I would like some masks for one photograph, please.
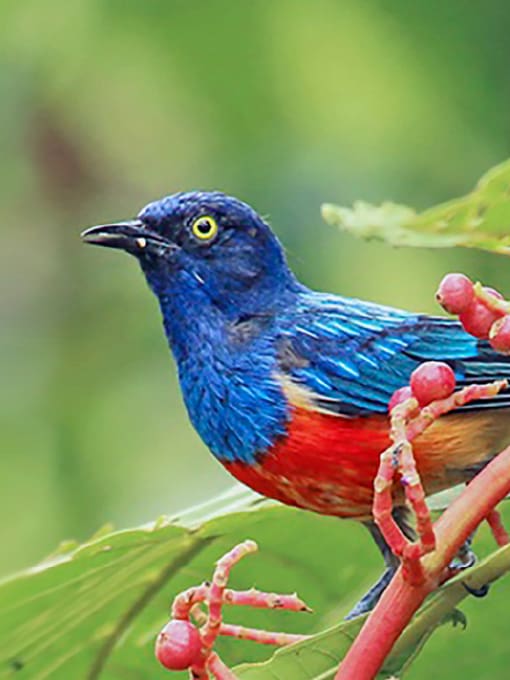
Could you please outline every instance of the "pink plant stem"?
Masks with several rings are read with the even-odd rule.
[[[207,601],[209,593],[209,584],[203,584],[200,586],[192,587],[178,594],[173,601],[171,613],[173,618],[178,619],[188,619],[191,611],[196,604]]]
[[[382,453],[380,459],[380,465],[374,483],[374,491],[373,512],[375,520],[383,532],[388,543],[396,555],[402,555],[407,541],[406,537],[392,516],[393,502],[391,490],[395,472],[394,459],[395,447],[391,446]]]
[[[497,297],[493,294],[485,290],[481,283],[477,282],[473,287],[474,293],[476,298],[481,301],[486,308],[500,316],[504,316],[510,313],[510,302]]]
[[[502,523],[501,517],[499,513],[495,508],[488,513],[487,518],[486,518],[491,530],[497,545],[501,547],[506,545],[510,542],[510,538]]]
[[[391,491],[395,468],[393,459],[397,450],[402,454],[403,448],[411,446],[407,442],[396,447],[391,447],[382,454],[378,473],[374,482],[375,491],[373,505],[373,512],[374,518],[394,554],[402,558],[405,576],[413,583],[418,584],[424,580],[424,575],[421,563],[419,558],[427,551],[431,549],[427,543],[423,544],[420,540],[414,543],[408,540],[392,516],[393,502]],[[410,484],[406,488],[406,496],[413,506],[415,499],[420,500],[424,495],[422,490],[416,492]],[[426,531],[422,529],[426,538],[434,532],[426,525]],[[422,519],[421,526],[425,528],[425,523]],[[421,505],[417,509],[421,513]]]
[[[206,669],[206,662],[208,659],[204,657],[203,661],[201,663],[192,665],[189,670],[189,676],[190,680],[209,680],[209,675]]]
[[[312,610],[296,594],[284,595],[259,591],[252,589],[244,591],[236,591],[229,589],[225,589],[223,597],[223,603],[228,605],[247,606],[256,608],[273,609],[280,609],[297,612],[311,612]]]
[[[448,565],[469,536],[503,498],[510,493],[510,446],[487,465],[473,480],[456,500],[447,508],[434,525],[436,540],[436,550],[422,558],[426,577],[422,584],[412,585],[404,579],[402,568],[398,571],[367,620],[343,661],[334,680],[373,680],[396,641],[428,594],[438,586]]]
[[[434,570],[449,564],[463,544],[481,522],[495,509],[496,505],[510,493],[510,446],[505,449],[482,470],[469,484],[463,492],[438,519],[435,524],[435,530],[438,543],[438,547],[435,552],[425,558],[426,566]]]
[[[245,556],[257,550],[257,545],[254,541],[248,540],[239,544],[223,556],[218,562],[213,577],[209,592],[208,602],[209,608],[209,617],[201,632],[201,636],[204,648],[207,650],[211,649],[218,634],[222,621],[222,610],[223,598],[231,569],[236,564]]]
[[[416,585],[422,582],[425,577],[420,559],[421,556],[433,550],[435,546],[435,539],[429,512],[425,500],[425,493],[416,466],[411,445],[408,439],[408,420],[419,411],[416,399],[411,398],[392,409],[390,436],[394,443],[381,456],[379,469],[374,484],[373,516],[394,554],[402,558],[404,576]],[[409,541],[398,526],[392,515],[393,501],[391,491],[397,467],[400,474],[406,497],[416,515],[418,539],[414,542]],[[425,420],[425,428],[433,420]]]
[[[505,380],[499,380],[483,385],[470,385],[454,393],[449,397],[435,401],[421,410],[419,414],[408,424],[406,432],[408,441],[412,441],[436,420],[440,416],[445,414],[460,406],[464,405],[474,400],[487,398],[494,396],[507,387],[509,383]]]
[[[222,604],[237,606],[245,606],[268,609],[281,609],[298,612],[309,612],[313,611],[296,594],[284,595],[264,592],[253,589],[242,591],[237,591],[230,589],[224,589]],[[197,604],[208,601],[211,586],[207,583],[200,586],[190,588],[175,597],[172,607],[172,617],[178,619],[188,619],[193,609]]]
[[[222,623],[219,630],[219,636],[228,636],[269,645],[283,646],[309,639],[310,636],[306,635],[281,633],[268,631],[236,625]]]
[[[223,623],[222,618],[222,606],[226,604],[246,606],[268,609],[280,608],[289,611],[312,611],[296,594],[285,595],[263,592],[254,589],[239,591],[226,588],[231,568],[245,556],[256,551],[257,547],[255,542],[247,540],[233,548],[218,561],[211,583],[204,583],[199,586],[190,588],[175,597],[172,607],[172,619],[189,621],[192,617],[196,625],[200,625],[201,652],[199,661],[190,667],[190,679],[195,680],[208,680],[210,671],[215,678],[227,680],[236,678],[233,674],[212,649],[218,635],[229,636],[265,644],[283,646],[307,639],[309,636],[273,632]],[[202,603],[208,607],[208,614],[201,608]]]
[[[189,618],[192,618],[195,623],[195,625],[199,627],[204,625],[206,623],[208,615],[207,612],[202,609],[199,603],[195,603],[191,608],[189,612]]]
[[[408,445],[402,450],[401,457],[402,481],[405,485],[405,495],[415,513],[417,525],[416,527],[419,539],[420,551],[423,555],[435,549],[435,537],[429,510],[426,502],[425,493],[417,469],[411,445]],[[408,554],[404,550],[404,559],[413,552],[412,549]]]
[[[410,441],[420,434],[440,416],[459,406],[474,400],[494,395],[506,386],[506,381],[498,381],[489,384],[469,386],[444,399],[435,401],[420,410],[416,399],[411,398],[398,405],[392,410],[390,436],[394,443],[381,456],[379,469],[374,484],[373,516],[395,556],[403,558],[403,576],[415,585],[421,584],[426,578],[420,558],[435,549],[435,536],[429,511],[426,502],[425,492],[418,473]],[[396,471],[396,467],[399,471],[407,500],[415,512],[418,538],[415,542],[409,541],[398,526],[392,515],[393,502],[392,495],[392,487]]]
[[[207,665],[209,670],[213,676],[217,680],[238,680],[237,676],[227,667],[216,653],[212,652],[208,658]]]

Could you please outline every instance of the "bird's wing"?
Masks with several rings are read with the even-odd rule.
[[[303,296],[300,305],[282,316],[279,326],[279,365],[282,378],[298,395],[305,396],[316,408],[326,412],[352,416],[386,412],[389,400],[396,389],[408,384],[412,371],[422,362],[428,360],[446,361],[454,369],[459,387],[472,383],[481,383],[502,378],[510,378],[510,359],[494,351],[486,341],[480,341],[465,332],[459,322],[447,318],[418,315],[367,303],[322,294],[310,293]],[[503,393],[484,402],[475,402],[462,409],[510,406],[510,392]]]

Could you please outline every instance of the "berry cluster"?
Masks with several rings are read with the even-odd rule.
[[[174,671],[189,669],[192,680],[207,680],[210,675],[218,680],[236,680],[236,676],[228,668],[213,649],[214,644],[218,636],[228,636],[266,644],[282,646],[304,640],[308,636],[273,632],[224,623],[222,615],[223,604],[247,606],[268,609],[278,608],[296,612],[311,612],[306,604],[295,595],[284,595],[263,592],[253,589],[246,591],[236,591],[226,588],[227,583],[232,567],[247,555],[257,550],[257,544],[253,541],[248,540],[236,546],[222,557],[218,562],[211,582],[187,590],[177,596],[172,604],[172,619],[166,624],[157,637],[155,648],[156,657],[165,668]],[[202,605],[206,605],[206,611],[202,610]],[[190,622],[190,617],[194,619],[195,623]]]
[[[415,585],[422,584],[426,576],[421,558],[435,549],[436,539],[422,484],[414,456],[412,442],[440,417],[470,402],[493,397],[508,386],[506,379],[484,384],[473,383],[455,392],[456,382],[455,375],[451,367],[443,362],[430,361],[420,364],[411,375],[409,385],[398,389],[393,395],[389,403],[391,445],[381,455],[379,468],[374,483],[373,516],[393,553],[402,560],[404,578]],[[396,479],[400,480],[406,500],[415,514],[417,539],[413,541],[404,534],[393,517],[393,486]],[[498,542],[507,538],[497,515],[487,516]]]
[[[474,284],[467,276],[457,273],[452,273],[445,276],[441,282],[436,295],[438,301],[447,312],[458,315],[460,321],[467,332],[478,338],[487,339],[495,350],[505,354],[510,354],[510,305],[499,292],[491,288],[482,286],[478,283]]]

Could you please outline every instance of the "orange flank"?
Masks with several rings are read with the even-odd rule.
[[[324,514],[358,519],[369,518],[371,514],[374,478],[378,467],[380,454],[390,444],[388,435],[389,419],[382,415],[351,418],[323,413],[300,407],[295,407],[285,436],[276,441],[273,447],[260,455],[259,462],[255,464],[236,462],[223,463],[234,477],[259,493],[287,504]],[[475,471],[510,442],[510,409],[482,410],[444,415],[414,441],[413,446],[418,469],[428,495],[470,479]],[[395,501],[404,500],[397,488]]]

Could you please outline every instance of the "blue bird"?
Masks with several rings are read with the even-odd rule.
[[[371,516],[373,485],[380,454],[388,445],[388,403],[394,391],[408,383],[413,370],[424,360],[445,361],[454,369],[459,386],[510,377],[510,360],[493,351],[489,344],[466,333],[456,320],[413,313],[311,290],[297,280],[287,264],[283,248],[266,222],[248,204],[219,192],[191,192],[172,195],[147,205],[134,220],[94,227],[84,232],[83,239],[88,243],[125,250],[136,258],[160,304],[166,336],[176,361],[182,393],[191,422],[212,453],[234,477],[265,496],[318,513],[359,520],[368,527],[383,555],[387,567],[382,577],[353,610],[350,617],[372,608],[398,565]],[[510,395],[505,392],[488,400],[465,406],[440,419],[416,440],[415,455],[427,494],[470,480],[510,439]],[[393,513],[405,533],[412,535],[403,499]]]

